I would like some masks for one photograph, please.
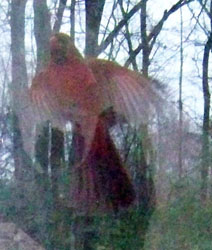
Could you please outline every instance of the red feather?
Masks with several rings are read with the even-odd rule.
[[[74,188],[71,191],[71,196],[72,206],[78,209],[78,212],[92,212],[98,209],[101,211],[117,210],[122,207],[127,207],[132,203],[135,198],[135,194],[133,186],[129,177],[124,167],[106,126],[107,122],[103,116],[99,118],[96,128],[93,142],[92,142],[90,150],[84,162],[74,169],[72,176],[73,182],[75,182]]]
[[[69,121],[78,126],[78,132],[84,140],[84,150],[81,162],[76,165],[72,174],[71,195],[70,194],[71,205],[81,212],[91,212],[98,208],[99,210],[112,209],[117,210],[122,207],[127,207],[132,204],[135,198],[135,192],[131,181],[124,167],[108,131],[108,126],[114,123],[114,114],[124,116],[131,123],[137,126],[148,117],[152,104],[155,100],[155,94],[148,81],[137,73],[122,67],[115,63],[109,62],[104,60],[92,59],[84,60],[67,35],[63,34],[56,34],[50,39],[51,61],[43,71],[35,76],[30,91],[34,105],[39,108],[39,112],[42,120],[50,119],[54,125],[63,125]]]

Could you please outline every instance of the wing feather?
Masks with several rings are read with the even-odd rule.
[[[126,118],[128,122],[137,127],[142,123],[147,123],[153,116],[156,106],[160,99],[157,93],[154,89],[152,82],[144,77],[138,73],[123,67],[113,62],[108,61],[99,59],[89,58],[88,61],[88,65],[92,70],[97,81],[102,87],[104,89],[104,93],[105,103],[111,105],[116,113]],[[106,107],[109,105],[105,105]]]

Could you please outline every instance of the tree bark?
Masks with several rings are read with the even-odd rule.
[[[182,158],[183,148],[183,135],[182,137],[183,131],[183,108],[182,95],[182,91],[183,73],[183,24],[182,9],[180,9],[181,19],[180,44],[180,67],[179,86],[179,133],[178,158],[179,180],[182,177],[183,173],[183,163]]]
[[[37,66],[36,71],[39,72],[44,66],[48,62],[49,54],[49,39],[51,31],[49,13],[47,5],[46,0],[33,0],[34,16],[34,32],[37,48]],[[49,122],[38,125],[36,129],[36,137],[37,139],[35,147],[35,154],[36,162],[39,166],[41,170],[37,172],[35,168],[35,176],[39,176],[36,178],[39,189],[44,191],[40,194],[45,196],[47,189],[46,185],[49,180],[48,179],[49,149],[49,137],[50,139],[49,130]]]
[[[208,189],[208,173],[210,164],[210,160],[209,139],[210,118],[210,92],[208,82],[208,67],[210,50],[212,49],[212,32],[211,32],[207,42],[204,49],[203,64],[203,73],[202,86],[203,88],[204,106],[203,125],[202,130],[203,128],[202,141],[202,156],[201,181],[201,198],[204,204],[205,200],[206,201]],[[211,3],[211,9],[212,7],[212,1]]]
[[[56,210],[60,207],[59,196],[59,180],[61,176],[61,173],[62,165],[64,165],[64,133],[59,130],[55,128],[53,128],[52,131],[51,150],[50,158],[51,172],[51,182],[52,192],[54,204]]]
[[[75,41],[75,10],[76,0],[72,0],[71,2],[70,11],[70,35],[73,42]]]
[[[26,133],[30,127],[27,124],[26,128],[24,122],[23,116],[24,118],[25,107],[27,103],[26,96],[22,94],[24,93],[27,87],[27,75],[25,59],[25,47],[24,43],[25,39],[25,14],[26,0],[13,0],[11,3],[11,41],[12,63],[12,78],[11,93],[12,119],[12,135],[13,151],[14,165],[15,189],[13,194],[15,198],[14,202],[16,213],[15,219],[18,224],[24,227],[29,226],[26,225],[25,214],[27,209],[28,203],[29,191],[32,186],[33,175],[32,170],[32,164],[31,160],[29,156],[26,152],[24,146],[25,141],[26,143]]]
[[[49,39],[51,34],[50,17],[49,11],[47,5],[46,0],[35,0],[33,1],[34,15],[34,31],[37,48],[37,67],[36,71],[39,72],[48,61],[49,59]]]
[[[105,2],[105,0],[87,0],[86,2],[85,0],[86,14],[86,34],[85,51],[85,55],[88,56],[93,56],[97,55],[96,50],[98,46],[98,39],[99,31],[102,15]]]
[[[27,73],[25,59],[25,14],[26,0],[21,0],[17,1],[13,0],[11,3],[11,41],[12,63],[12,85],[11,98],[13,110],[13,150],[15,166],[15,174],[16,180],[20,180],[21,183],[26,173],[25,173],[29,167],[29,160],[24,150],[23,140],[21,128],[22,114],[24,110],[25,103],[23,99],[22,93],[27,87]]]
[[[69,240],[70,224],[66,216],[70,216],[69,212],[62,203],[59,198],[60,194],[59,189],[59,185],[61,174],[61,170],[64,163],[64,133],[56,128],[51,128],[49,122],[45,122],[47,123],[41,124],[37,127],[36,156],[36,162],[40,169],[40,171],[36,171],[35,175],[36,177],[36,182],[38,186],[38,190],[40,191],[41,203],[46,214],[49,212],[46,204],[47,202],[48,195],[52,194],[53,203],[51,209],[51,218],[52,230],[51,235],[52,233],[51,244],[53,249],[57,249],[61,248],[67,249],[69,246]],[[33,4],[34,10],[34,22],[35,36],[37,48],[37,67],[36,71],[38,72],[44,68],[49,61],[49,39],[52,33],[51,29],[49,12],[46,0],[34,0]],[[54,32],[58,32],[61,26],[63,13],[66,5],[66,0],[61,0],[57,14],[57,19],[54,25]],[[46,222],[46,224],[50,223],[47,218],[43,218]]]
[[[35,179],[37,186],[42,202],[44,201],[46,194],[47,190],[49,190],[49,175],[48,171],[49,163],[49,142],[50,138],[49,129],[49,123],[44,124],[46,125],[39,125],[37,126],[37,130],[39,131],[36,142],[35,147],[35,154],[36,164],[34,168],[35,170]]]
[[[60,0],[58,10],[56,16],[56,20],[53,27],[53,31],[54,33],[58,33],[60,30],[62,23],[63,14],[66,7],[67,0]]]
[[[147,0],[143,0],[142,2],[140,18],[141,27],[141,31],[142,49],[142,71],[144,76],[148,77],[148,69],[150,64],[149,60],[150,52],[148,40],[147,33],[146,23],[147,15]]]

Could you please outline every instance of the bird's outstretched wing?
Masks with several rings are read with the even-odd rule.
[[[105,107],[106,108],[111,106],[117,114],[125,117],[128,122],[137,127],[142,123],[148,123],[150,118],[151,119],[157,105],[159,105],[161,99],[154,88],[150,80],[147,79],[138,73],[123,67],[113,62],[93,58],[89,58],[87,62],[93,73],[97,81],[101,86],[103,90]]]

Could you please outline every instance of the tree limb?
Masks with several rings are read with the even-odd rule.
[[[180,8],[186,4],[190,3],[191,2],[195,0],[181,0],[179,1],[171,7],[168,11],[166,9],[164,12],[163,16],[156,26],[153,29],[148,36],[148,41],[151,41],[154,37],[156,38],[160,32],[162,28],[164,23],[168,18],[169,16],[175,12]]]
[[[210,118],[210,90],[208,82],[208,78],[209,62],[210,51],[212,48],[212,21],[211,23],[211,29],[210,34],[204,48],[204,50],[202,68],[202,84],[203,94],[204,104],[203,125],[202,147],[202,159],[201,176],[202,180],[201,187],[201,199],[203,203],[205,202],[207,198],[208,184],[208,172],[210,164],[210,144],[209,140]],[[212,12],[212,0],[211,0],[210,5],[210,15]]]
[[[58,10],[56,16],[56,20],[53,27],[53,32],[59,32],[62,22],[62,19],[64,11],[66,6],[67,0],[60,0]]]
[[[130,19],[141,7],[142,5],[142,1],[140,1],[129,11],[130,12],[126,14],[124,19],[122,19],[114,29],[108,36],[98,47],[96,51],[97,56],[98,55],[107,48],[107,47],[118,33]]]
[[[164,12],[163,16],[156,26],[154,26],[154,27],[148,36],[147,39],[150,44],[149,47],[151,53],[152,48],[155,43],[156,39],[161,31],[165,21],[167,20],[169,16],[175,12],[180,8],[185,5],[195,0],[179,0],[178,2],[171,7],[168,11],[166,9]],[[143,46],[144,45],[140,44],[138,46],[133,52],[128,59],[125,64],[125,66],[129,66],[134,59],[140,52],[143,48]]]
[[[71,23],[70,32],[71,38],[74,43],[75,39],[75,10],[76,0],[72,0],[71,2],[70,11],[70,25]]]
[[[128,44],[129,54],[133,53],[133,48],[131,39],[131,35],[129,29],[128,23],[126,23],[125,26],[126,33],[125,31],[124,35],[126,39]],[[119,3],[123,18],[124,18],[126,14],[126,10],[125,12],[123,5],[123,2],[124,1],[120,0],[117,2]],[[138,68],[135,57],[133,61],[132,60],[133,69],[137,71],[138,71]]]

